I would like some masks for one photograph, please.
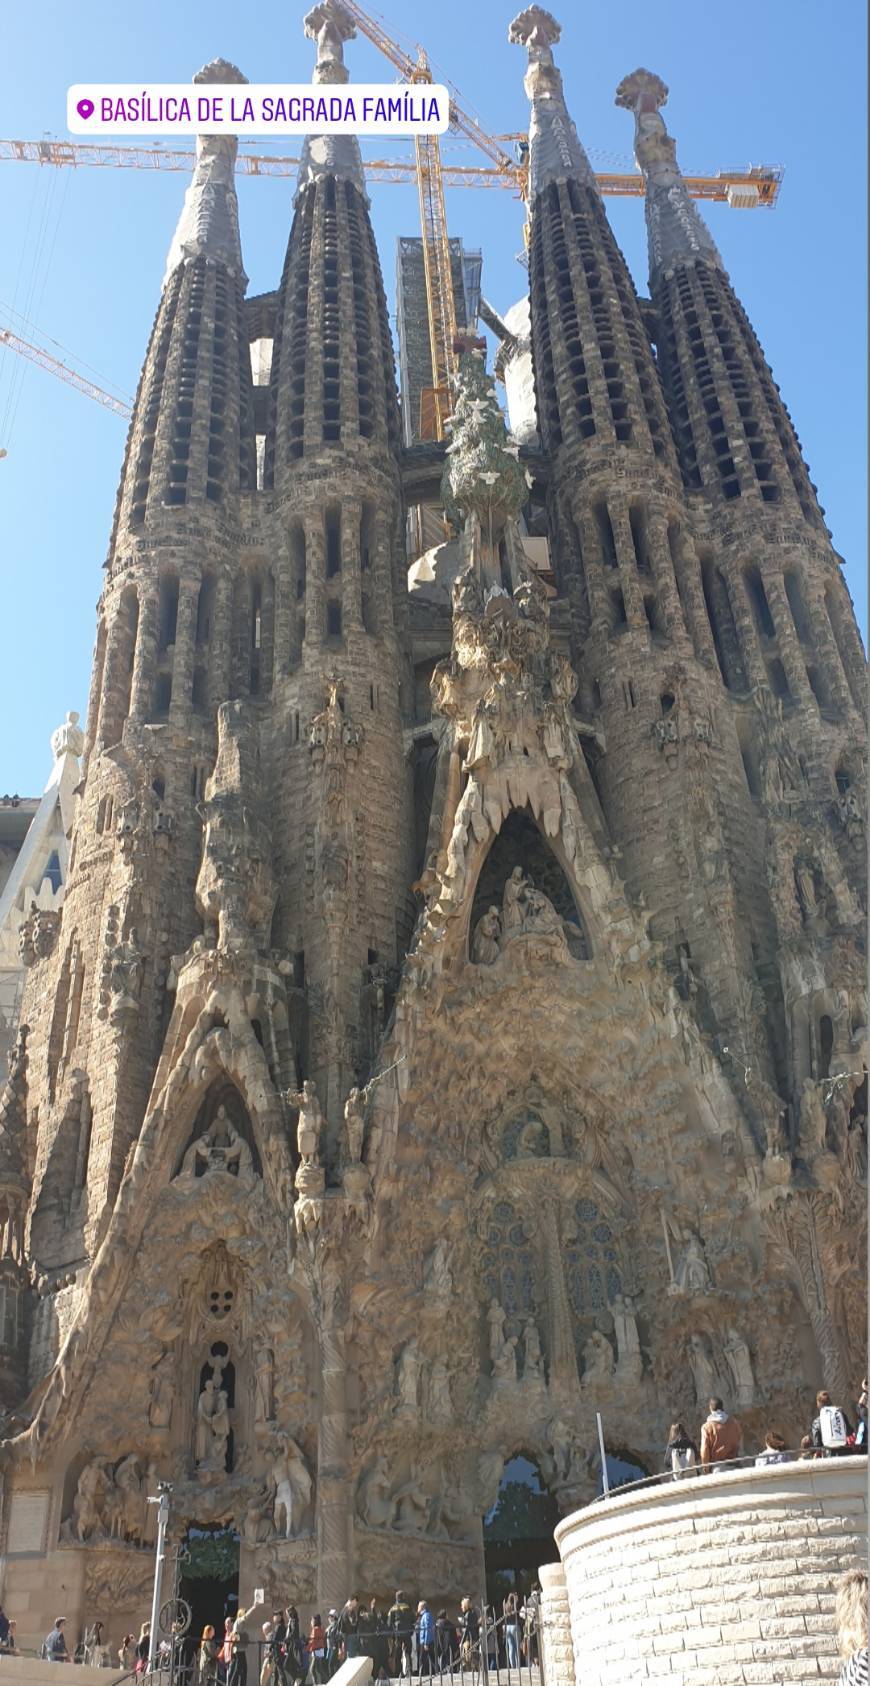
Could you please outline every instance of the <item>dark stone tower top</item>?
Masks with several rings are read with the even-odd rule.
[[[256,479],[252,383],[247,336],[242,314],[247,279],[242,261],[234,170],[238,144],[234,136],[200,135],[197,139],[195,167],[168,256],[162,292],[137,392],[116,511],[112,553],[124,547],[127,537],[163,527],[166,507],[198,505],[198,514],[220,505],[222,519],[238,491],[254,490]],[[238,68],[218,59],[197,72],[194,83],[246,81]]]
[[[400,442],[394,358],[380,264],[369,217],[362,162],[355,136],[308,136],[303,149],[294,214],[280,288],[271,374],[270,415],[265,454],[265,486],[282,492],[300,462],[320,458],[356,460],[363,442],[382,445],[390,454]],[[305,17],[305,33],[318,42],[314,84],[344,84],[348,75],[343,59],[343,43],[356,33],[352,21],[337,0],[324,0]]]
[[[530,62],[523,85],[532,105],[529,134],[530,158],[530,177],[529,192],[532,202],[549,183],[574,179],[599,192],[594,173],[566,106],[561,75],[554,62],[551,47],[560,40],[561,27],[552,15],[535,4],[520,13],[509,26],[510,43],[526,46]]]
[[[688,263],[700,259],[723,270],[724,264],[712,237],[689,194],[676,160],[676,143],[667,130],[658,109],[667,103],[668,88],[659,77],[642,68],[623,79],[616,91],[616,104],[633,112],[635,119],[635,157],[646,181],[646,218],[648,231],[651,282],[663,271],[669,271],[677,262]]]
[[[529,142],[531,219],[530,284],[533,358],[539,419],[544,446],[575,472],[579,453],[588,472],[627,461],[658,459],[674,475],[673,445],[654,361],[631,276],[606,218],[594,174],[566,109],[560,74],[553,62],[552,47],[561,33],[555,18],[534,5],[519,14],[509,28],[510,41],[526,47],[530,61],[524,84],[532,104]]]

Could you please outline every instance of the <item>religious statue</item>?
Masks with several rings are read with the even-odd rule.
[[[818,930],[824,919],[824,909],[818,898],[813,870],[806,862],[796,861],[794,868],[795,886],[804,924],[812,931]]]
[[[428,1387],[428,1417],[433,1421],[439,1422],[452,1420],[452,1402],[450,1393],[449,1374],[446,1366],[440,1358],[432,1364]]]
[[[242,1182],[249,1182],[253,1174],[253,1159],[248,1144],[229,1119],[225,1106],[220,1104],[214,1118],[203,1134],[187,1149],[178,1178],[199,1178],[213,1171],[222,1171],[237,1178]]]
[[[230,1426],[227,1392],[219,1386],[220,1375],[206,1378],[197,1403],[195,1443],[195,1462],[199,1470],[212,1473],[225,1470]]]
[[[617,1346],[617,1377],[631,1384],[639,1383],[642,1375],[643,1365],[636,1318],[636,1306],[628,1295],[619,1295],[610,1305],[615,1327]]]
[[[747,1410],[751,1408],[754,1400],[755,1382],[749,1347],[746,1342],[732,1326],[728,1331],[723,1347],[723,1352],[733,1384],[734,1400],[737,1409]]]
[[[689,1338],[689,1363],[692,1371],[697,1404],[705,1409],[709,1399],[719,1395],[719,1386],[715,1372],[709,1339],[705,1335],[698,1333],[692,1333]]]
[[[500,952],[501,916],[497,905],[492,905],[479,919],[473,936],[471,954],[474,964],[491,965],[497,960]]]
[[[584,1368],[581,1380],[583,1385],[592,1385],[610,1380],[614,1371],[614,1356],[611,1344],[600,1330],[593,1330],[583,1347],[583,1356]]]
[[[139,943],[137,929],[132,926],[126,939],[118,943],[110,952],[109,963],[110,1014],[113,1018],[138,1011],[139,999],[143,977],[144,957]]]
[[[142,1536],[142,1481],[137,1454],[129,1454],[120,1462],[115,1470],[111,1533],[115,1537],[130,1541],[139,1541]]]
[[[422,1491],[421,1472],[417,1465],[412,1463],[408,1479],[398,1487],[394,1495],[395,1511],[395,1519],[393,1525],[396,1531],[404,1533],[425,1533],[428,1525],[430,1516],[431,1498]]]
[[[152,1427],[164,1429],[170,1426],[175,1390],[174,1370],[176,1361],[173,1351],[167,1347],[152,1369],[149,1388],[148,1420]]]
[[[523,897],[527,889],[531,887],[530,880],[526,880],[521,866],[515,866],[506,882],[503,893],[503,906],[502,917],[505,934],[515,935],[522,929],[524,917]]]
[[[364,1108],[369,1094],[369,1085],[362,1090],[355,1086],[350,1089],[344,1110],[345,1138],[344,1148],[347,1163],[354,1164],[361,1163],[365,1129]]]
[[[64,1526],[65,1537],[70,1537],[81,1543],[97,1535],[101,1528],[104,1503],[112,1482],[105,1457],[98,1456],[83,1468],[78,1478],[72,1517]]]
[[[400,1407],[406,1408],[416,1412],[418,1408],[423,1361],[416,1340],[411,1340],[403,1348],[397,1361],[396,1372],[396,1390]]]
[[[580,1479],[589,1462],[587,1450],[579,1443],[574,1429],[558,1416],[550,1422],[547,1433],[552,1457],[553,1474],[557,1486],[574,1485]]]
[[[523,1330],[524,1368],[524,1379],[540,1381],[544,1380],[543,1359],[539,1332],[535,1320],[531,1317],[526,1319]]]
[[[490,1357],[494,1360],[496,1356],[501,1350],[504,1343],[505,1333],[505,1313],[497,1298],[494,1295],[490,1302],[487,1314],[489,1326],[489,1345]]]
[[[517,1382],[517,1356],[518,1338],[515,1334],[503,1340],[499,1349],[493,1353],[492,1362],[492,1377],[494,1382]]]
[[[276,1443],[270,1472],[275,1491],[273,1506],[274,1529],[282,1538],[291,1539],[299,1534],[305,1511],[310,1501],[313,1484],[303,1453],[294,1438],[284,1434]]]
[[[688,1238],[682,1258],[677,1268],[671,1292],[684,1294],[692,1296],[709,1294],[712,1290],[711,1276],[706,1260],[703,1243],[697,1234],[691,1233]]]
[[[357,1508],[361,1519],[368,1528],[390,1528],[395,1507],[395,1502],[392,1495],[392,1481],[381,1460],[377,1458],[368,1472],[361,1478],[357,1493]]]
[[[436,1243],[432,1252],[425,1261],[423,1279],[425,1290],[441,1298],[448,1298],[453,1292],[453,1280],[448,1261],[448,1243],[442,1235]]]
[[[274,1421],[274,1353],[270,1347],[262,1347],[256,1352],[255,1363],[255,1383],[256,1387],[255,1406],[255,1419],[259,1424]]]
[[[272,1532],[271,1501],[269,1488],[262,1485],[252,1490],[246,1505],[242,1522],[241,1531],[243,1542],[249,1549],[268,1541]]]
[[[546,1127],[540,1120],[531,1119],[522,1126],[517,1139],[516,1154],[517,1159],[530,1159],[545,1158],[549,1156],[549,1134]]]
[[[319,1168],[319,1147],[324,1120],[322,1110],[313,1081],[305,1080],[301,1091],[287,1090],[283,1096],[288,1106],[300,1108],[297,1126],[297,1148],[302,1168]]]

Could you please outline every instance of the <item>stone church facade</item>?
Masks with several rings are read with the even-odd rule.
[[[655,1472],[672,1419],[698,1423],[711,1391],[725,1395],[754,1446],[772,1421],[795,1443],[822,1382],[847,1401],[864,1371],[863,1189],[866,1173],[863,652],[848,593],[787,411],[717,250],[685,189],[661,115],[665,85],[641,70],[620,84],[647,185],[651,298],[638,299],[565,104],[550,14],[533,5],[513,22],[531,104],[531,337],[540,442],[519,446],[508,434],[477,342],[464,338],[450,448],[402,446],[386,303],[356,140],[307,140],[278,292],[246,303],[230,138],[201,138],[138,388],[106,566],[65,902],[49,938],[29,945],[22,1023],[0,1107],[4,1605],[37,1637],[58,1608],[128,1627],[148,1613],[157,1479],[172,1482],[171,1538],[229,1523],[241,1535],[241,1594],[318,1607],[402,1585],[439,1601],[482,1590],[482,1525],[512,1456],[530,1457],[563,1512],[596,1492],[596,1411],[612,1453]],[[457,533],[450,590],[408,594],[404,507],[440,497]],[[344,82],[348,15],[326,0],[307,17],[319,83]],[[547,525],[555,594],[528,567],[521,539],[533,506]],[[269,386],[252,386],[249,340],[273,339]],[[196,80],[244,79],[220,60]]]

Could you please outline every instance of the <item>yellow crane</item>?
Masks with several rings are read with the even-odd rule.
[[[117,415],[129,420],[132,414],[132,405],[122,398],[114,396],[64,362],[54,356],[44,348],[27,340],[7,327],[0,325],[0,346],[13,350],[47,371],[55,375],[80,392],[100,403]]]

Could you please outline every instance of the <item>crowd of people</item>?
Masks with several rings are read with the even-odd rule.
[[[482,1647],[492,1671],[502,1664],[513,1670],[536,1661],[537,1597],[523,1603],[513,1592],[504,1601],[501,1616],[488,1607],[482,1611],[465,1597],[455,1618],[444,1608],[433,1611],[424,1599],[415,1608],[398,1589],[393,1604],[385,1611],[374,1598],[367,1603],[353,1594],[339,1610],[329,1609],[325,1623],[319,1611],[312,1616],[307,1634],[303,1634],[295,1605],[276,1612],[256,1630],[251,1624],[256,1608],[240,1609],[235,1617],[226,1618],[222,1637],[210,1623],[203,1631],[197,1654],[197,1686],[253,1686],[252,1669],[256,1663],[260,1686],[324,1686],[344,1660],[370,1655],[373,1679],[430,1678],[465,1670],[480,1671]]]
[[[849,1455],[867,1452],[867,1381],[865,1377],[855,1409],[857,1422],[855,1428],[843,1408],[835,1403],[829,1391],[821,1390],[816,1394],[815,1413],[809,1433],[801,1438],[799,1449],[789,1449],[785,1437],[773,1426],[766,1431],[764,1445],[753,1460],[757,1466],[803,1459]],[[734,1462],[752,1454],[743,1454],[743,1433],[740,1421],[728,1412],[721,1398],[713,1397],[708,1401],[708,1414],[702,1426],[698,1444],[679,1421],[672,1424],[664,1456],[664,1472],[674,1479],[710,1472],[718,1465]]]

